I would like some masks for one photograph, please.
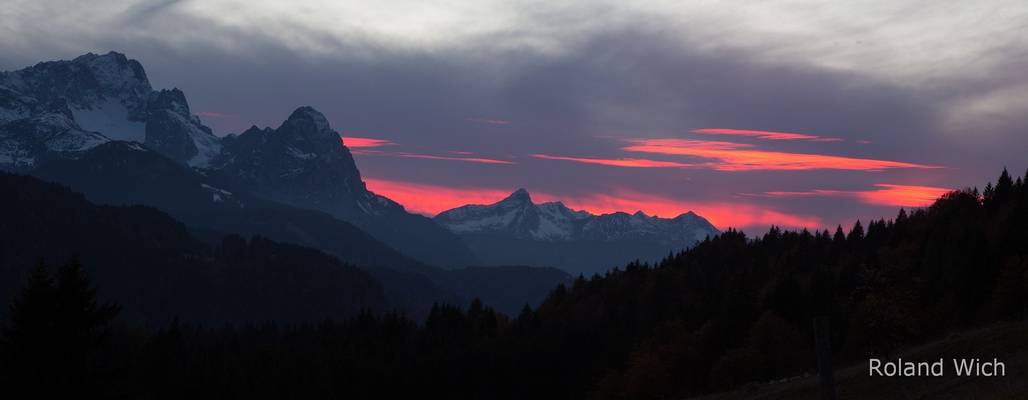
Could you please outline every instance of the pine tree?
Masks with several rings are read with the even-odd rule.
[[[31,273],[21,294],[11,306],[10,322],[4,329],[3,351],[6,365],[5,375],[15,391],[24,390],[45,398],[50,397],[67,398],[93,395],[101,385],[98,379],[98,352],[102,347],[108,323],[117,315],[118,307],[108,304],[98,306],[95,291],[77,259],[57,270],[56,281],[41,261]]]
[[[9,322],[3,327],[2,356],[3,360],[2,365],[5,386],[9,388],[19,388],[26,389],[47,387],[47,366],[58,357],[53,346],[56,331],[55,322],[53,318],[56,308],[56,289],[52,276],[41,259],[28,277],[27,281],[20,294],[10,306]]]
[[[994,197],[998,200],[1002,201],[1011,193],[1013,189],[1014,183],[1011,177],[1005,167],[1000,176],[997,180],[997,185],[996,183]]]
[[[833,237],[833,241],[836,243],[840,243],[844,241],[846,237],[846,236],[841,226],[842,225],[837,225],[837,228],[835,233]]]

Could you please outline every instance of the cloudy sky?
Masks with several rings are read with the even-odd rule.
[[[755,232],[771,225],[829,227],[862,219],[893,216],[900,206],[919,206],[948,188],[983,185],[1005,167],[1021,176],[1028,164],[1028,1],[736,1],[289,1],[255,5],[245,1],[67,1],[7,0],[0,12],[0,70],[16,69],[44,60],[69,59],[86,52],[120,51],[142,62],[154,87],[183,89],[194,111],[219,134],[239,132],[252,125],[276,126],[297,106],[310,104],[325,114],[353,151],[370,188],[398,200],[412,210],[430,214],[465,203],[490,203],[519,187],[527,188],[537,201],[559,199],[573,207],[599,212],[639,210],[666,217],[694,209],[722,228],[732,226]]]

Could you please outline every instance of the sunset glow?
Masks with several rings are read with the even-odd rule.
[[[408,211],[430,216],[434,216],[440,212],[467,204],[487,204],[495,202],[509,195],[511,191],[489,188],[466,188],[442,186],[364,177],[364,181],[368,190],[387,197],[403,205]]]
[[[809,191],[777,191],[765,192],[764,196],[785,198],[796,197],[846,197],[858,199],[866,204],[897,207],[918,207],[930,205],[934,200],[953,189],[939,187],[889,184],[875,184],[876,189],[864,191],[851,191],[818,189]]]
[[[393,142],[388,140],[382,139],[362,137],[344,137],[342,140],[343,144],[349,148],[353,149],[358,148],[372,148],[386,146],[396,144]]]
[[[768,140],[800,140],[824,142],[836,142],[841,141],[844,139],[831,137],[824,137],[806,134],[787,132],[781,132],[754,130],[726,129],[724,128],[704,128],[690,131],[690,133],[708,135],[722,135],[751,137]]]
[[[595,214],[642,211],[648,215],[670,218],[692,211],[702,216],[719,228],[735,227],[744,229],[749,228],[760,230],[772,225],[796,228],[813,228],[822,226],[822,220],[816,216],[791,214],[761,205],[741,202],[717,202],[687,201],[647,194],[624,188],[616,188],[602,193],[578,194],[566,195],[535,191],[530,192],[535,203],[561,201],[571,209],[582,210]],[[365,178],[368,189],[378,194],[386,196],[402,204],[410,211],[432,216],[446,210],[468,204],[492,204],[508,196],[514,189],[475,187],[454,187],[372,178]]]
[[[644,139],[630,141],[631,145],[622,148],[626,151],[655,154],[691,156],[714,160],[700,165],[721,171],[790,170],[788,171],[826,169],[843,170],[876,171],[898,168],[941,168],[937,166],[895,161],[846,157],[833,155],[785,152],[760,150],[749,144],[715,141],[676,139]]]

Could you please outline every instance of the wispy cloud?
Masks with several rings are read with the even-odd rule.
[[[407,158],[414,158],[436,160],[455,161],[492,164],[511,165],[516,163],[511,161],[487,158],[479,157],[461,157],[443,156],[426,154],[412,153],[395,153],[395,156]]]
[[[947,188],[926,186],[889,184],[880,183],[874,185],[876,189],[860,191],[836,190],[817,189],[808,191],[772,191],[761,193],[757,196],[781,198],[816,197],[843,197],[856,199],[867,204],[896,207],[917,207],[929,205],[940,196],[952,190]]]
[[[229,116],[229,114],[219,112],[211,111],[200,111],[195,113],[197,116],[213,118],[221,118]]]
[[[348,136],[342,138],[343,144],[352,149],[359,148],[373,148],[397,144],[389,140],[363,137],[352,137]]]
[[[623,150],[642,153],[690,156],[714,160],[702,166],[721,171],[790,170],[818,170],[823,169],[842,170],[877,171],[899,168],[942,168],[938,166],[896,161],[861,158],[822,154],[796,153],[760,150],[749,144],[715,141],[676,139],[643,139],[630,141],[631,145],[623,147]]]
[[[481,157],[473,157],[447,156],[430,154],[407,152],[388,152],[375,150],[359,149],[351,152],[355,155],[380,156],[406,158],[436,160],[454,161],[486,164],[507,165],[517,164],[512,161]]]
[[[689,132],[696,134],[709,135],[717,135],[740,136],[769,140],[796,140],[826,142],[836,142],[844,140],[839,138],[789,132],[782,132],[755,130],[728,129],[726,128],[703,128],[701,129],[695,129]]]
[[[541,159],[569,161],[581,163],[620,167],[635,168],[675,168],[692,167],[696,165],[692,164],[646,159],[629,158],[609,159],[557,156],[542,154],[529,154],[530,157]]]

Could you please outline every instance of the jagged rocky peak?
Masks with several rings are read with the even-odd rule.
[[[302,106],[293,111],[276,131],[280,135],[285,135],[287,141],[298,149],[308,153],[321,154],[337,151],[343,147],[338,133],[332,130],[326,117],[320,112],[309,106]]]
[[[128,58],[122,53],[112,51],[102,55],[90,53],[75,58],[72,62],[84,65],[88,67],[97,83],[103,88],[113,91],[131,91],[143,95],[148,93],[152,90],[144,69],[138,61]]]
[[[152,93],[149,98],[148,107],[148,111],[153,112],[163,110],[169,110],[184,115],[190,115],[189,105],[183,92],[177,88],[171,89],[164,89]]]
[[[70,61],[59,61],[43,62],[30,67],[4,74],[0,86],[5,86],[23,96],[31,97],[43,102],[60,97],[66,98],[73,109],[93,109],[108,100],[117,100],[128,108],[133,117],[140,118],[147,97],[152,90],[144,70],[139,62],[127,58],[124,54],[112,52],[102,55],[90,53],[80,56]]]
[[[291,114],[279,129],[283,129],[303,135],[314,136],[322,136],[326,133],[335,133],[331,129],[326,117],[320,112],[309,106],[301,106],[292,112]]]
[[[109,139],[143,141],[148,102],[152,89],[142,65],[120,53],[110,52],[102,55],[89,53],[70,60],[44,62],[19,70],[0,74],[0,124],[24,118],[38,119],[42,115],[50,115],[51,123],[57,115],[68,117],[74,121],[74,125],[68,128],[79,128],[83,131],[101,134]],[[91,143],[95,141],[89,140],[82,143]]]
[[[176,88],[152,92],[148,101],[145,131],[145,145],[181,163],[196,167],[208,167],[214,159],[220,155],[222,148],[220,141],[196,116],[192,115],[184,93]]]

